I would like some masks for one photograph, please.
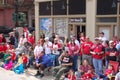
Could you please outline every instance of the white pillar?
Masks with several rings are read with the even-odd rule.
[[[90,40],[94,40],[94,39],[96,35],[96,1],[98,0],[86,0],[86,36],[88,36],[92,39]]]
[[[35,2],[35,35],[36,43],[39,39],[40,37],[40,30],[39,23],[40,25],[39,20],[39,2]]]
[[[32,16],[31,9],[29,9],[28,12],[28,26],[31,27],[32,27]]]

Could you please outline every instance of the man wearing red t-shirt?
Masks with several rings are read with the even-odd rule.
[[[87,36],[86,39],[84,43],[83,42],[81,46],[82,58],[82,62],[84,59],[88,59],[90,65],[92,65],[92,55],[90,53],[91,48],[93,44]]]
[[[97,74],[102,73],[103,69],[102,64],[103,66],[102,60],[104,52],[104,48],[100,42],[99,38],[95,38],[95,42],[91,48],[91,53],[93,57],[93,65],[95,69],[95,71]]]

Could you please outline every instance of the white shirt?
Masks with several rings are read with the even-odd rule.
[[[80,44],[78,40],[76,39],[75,38],[75,43],[79,48],[80,50]]]
[[[43,47],[41,46],[39,46],[37,45],[34,50],[34,54],[35,56],[39,56],[39,54],[43,51]]]
[[[115,77],[115,80],[120,80],[120,72],[118,72]]]
[[[56,44],[57,45],[53,44],[53,50],[54,48],[53,52],[52,50],[53,54],[59,55],[60,53],[58,50],[58,45]]]
[[[21,36],[18,46],[20,46],[25,45],[23,44],[27,42],[27,38],[22,38]]]
[[[105,37],[99,37],[99,40],[103,41],[102,42],[103,47],[105,45],[105,41],[108,39]]]
[[[50,54],[51,52],[52,42],[49,41],[44,43],[45,54]]]

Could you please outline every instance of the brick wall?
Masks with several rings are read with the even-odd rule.
[[[13,19],[13,15],[12,15],[14,11],[14,9],[3,9],[5,10],[0,10],[0,26],[8,26],[13,27],[14,25]]]

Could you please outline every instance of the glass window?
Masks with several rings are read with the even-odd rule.
[[[86,12],[86,0],[69,0],[69,14],[85,14]]]
[[[99,15],[112,14],[117,14],[117,4],[116,0],[97,0],[97,14]]]
[[[51,15],[51,2],[50,1],[48,2],[43,2],[39,3],[39,15]]]
[[[67,3],[66,5],[67,0],[62,0],[58,1],[53,1],[53,15],[66,15],[67,13]]]

